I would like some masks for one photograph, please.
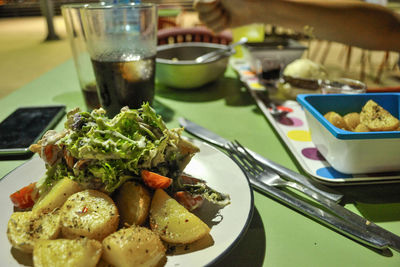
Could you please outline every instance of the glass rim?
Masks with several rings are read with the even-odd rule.
[[[357,80],[349,78],[335,78],[337,79],[327,80],[323,80],[321,85],[324,87],[331,89],[351,90],[364,90],[366,89],[366,85],[364,82]],[[344,89],[342,88],[344,87],[338,87],[340,86],[334,84],[335,82],[342,83],[342,85],[347,85],[351,87],[353,85],[358,86],[358,88]]]
[[[61,9],[73,8],[77,8],[86,7],[84,6],[89,5],[89,3],[75,3],[71,4],[65,4],[61,5]]]
[[[135,8],[146,9],[146,8],[150,9],[156,7],[157,5],[153,3],[123,3],[111,4],[102,2],[100,3],[90,3],[83,5],[82,4],[82,9],[87,10],[95,10],[114,9],[120,9]]]

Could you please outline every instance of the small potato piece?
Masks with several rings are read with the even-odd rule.
[[[340,114],[339,114],[335,112],[331,111],[327,113],[324,116],[328,121],[336,127],[340,128],[341,129],[348,130],[347,127],[347,126],[343,118]]]
[[[64,204],[61,210],[61,217],[62,233],[64,237],[72,239],[83,236],[101,241],[108,235],[113,232],[115,232],[118,226],[119,218],[118,210],[113,201],[109,196],[99,191],[93,190],[84,190],[70,196]]]
[[[370,131],[392,131],[396,130],[399,126],[399,120],[393,116],[386,110],[372,100],[369,100],[364,106],[360,114],[360,121],[369,128]]]
[[[92,240],[85,238],[70,240],[66,239],[48,240],[41,240],[35,243],[33,254],[34,267],[93,267],[97,265],[101,256],[102,250],[102,246],[100,242],[96,240]]]
[[[368,127],[365,125],[360,123],[354,130],[354,132],[368,132],[370,131]]]
[[[352,113],[349,113],[344,116],[343,115],[343,120],[344,120],[348,130],[354,131],[354,130],[360,123],[360,117],[359,113],[355,112],[350,112]]]
[[[62,206],[69,196],[77,192],[82,191],[78,183],[68,178],[64,178],[56,183],[51,189],[48,193],[38,200],[33,207],[32,210],[35,214],[46,213]]]
[[[169,196],[166,192],[161,189],[157,189],[153,197],[150,210],[150,223],[151,229],[159,234],[161,239],[167,242],[187,244],[198,240],[210,232],[210,228],[195,215],[190,212],[175,200]]]
[[[151,200],[151,196],[148,190],[142,185],[140,183],[128,181],[123,184],[117,193],[115,197],[115,204],[117,205],[120,216],[120,224],[123,225],[127,224],[132,225],[143,225],[147,218],[149,213],[150,206]]]
[[[116,267],[145,266],[157,266],[160,261],[165,258],[165,249],[158,235],[145,227],[137,226],[130,226],[132,227],[122,229],[106,237],[102,242],[103,248],[103,253],[102,258],[107,262]]]
[[[12,246],[24,252],[32,253],[35,242],[42,239],[54,239],[58,237],[61,228],[60,223],[60,213],[58,209],[50,213],[44,214],[40,214],[39,216],[35,216],[32,211],[18,212],[13,213],[10,218],[8,223],[7,234],[9,240]]]

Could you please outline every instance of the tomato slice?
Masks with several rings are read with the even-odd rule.
[[[31,207],[34,205],[36,197],[36,192],[35,187],[36,183],[32,183],[27,186],[26,186],[21,189],[10,195],[10,198],[14,205],[15,206],[22,209],[26,209]]]
[[[141,176],[145,184],[149,187],[155,189],[165,189],[169,187],[172,183],[172,179],[158,174],[156,173],[145,170],[142,170],[141,175]]]
[[[202,205],[204,200],[202,196],[193,196],[189,193],[184,191],[179,191],[175,193],[174,198],[182,205],[187,209],[190,211],[194,210],[194,209],[198,208]]]

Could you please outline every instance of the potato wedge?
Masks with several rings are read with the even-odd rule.
[[[360,117],[359,113],[355,112],[351,112],[343,116],[343,119],[346,125],[348,130],[353,131],[357,128],[356,127],[360,124]]]
[[[108,235],[116,231],[118,226],[119,218],[118,210],[113,201],[109,196],[99,191],[93,190],[84,190],[70,196],[64,204],[61,210],[61,215],[62,235],[67,238],[72,239],[83,236],[101,241]]]
[[[331,111],[327,113],[324,116],[328,121],[336,127],[342,129],[347,130],[347,126],[343,118],[340,114],[339,114],[335,112]]]
[[[200,219],[185,208],[174,199],[169,196],[166,192],[161,189],[157,189],[153,197],[150,210],[150,223],[151,229],[159,234],[161,239],[167,242],[187,244],[198,240],[210,232],[210,228]]]
[[[117,205],[120,216],[120,225],[143,225],[148,217],[150,206],[151,200],[151,196],[148,190],[144,186],[137,182],[128,181],[123,184],[116,194],[115,198],[115,204]]]
[[[51,211],[62,206],[69,196],[77,192],[82,191],[78,183],[68,178],[64,178],[56,183],[47,194],[40,198],[35,204],[32,209],[35,214],[46,213]]]
[[[360,122],[368,127],[370,131],[392,131],[396,130],[399,126],[399,120],[390,114],[389,112],[372,100],[369,100],[364,106],[360,114]]]
[[[48,240],[41,240],[35,243],[33,253],[33,261],[35,267],[92,267],[96,266],[100,259],[102,251],[102,246],[100,242],[96,240],[92,240],[85,238],[70,240],[66,239]]]
[[[165,258],[165,249],[158,235],[147,228],[139,226],[132,226],[128,228],[123,228],[105,238],[102,243],[103,247],[103,253],[102,258],[107,262],[116,267],[145,266],[157,266],[160,261]]]
[[[16,212],[12,214],[9,220],[8,225],[7,232],[7,236],[12,246],[21,251],[31,253],[33,249],[35,242],[42,239],[53,239],[57,238],[60,232],[61,227],[60,222],[60,212],[58,208],[52,212],[45,214],[41,214],[37,216],[31,211],[20,212]]]
[[[365,125],[361,123],[354,129],[354,132],[368,132],[370,131],[368,127]]]

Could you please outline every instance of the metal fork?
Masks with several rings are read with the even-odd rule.
[[[306,214],[322,222],[353,239],[368,245],[381,249],[391,247],[400,252],[400,237],[384,229],[370,221],[348,210],[334,201],[309,188],[299,184],[282,179],[279,175],[257,160],[239,143],[236,141],[227,143],[227,151],[229,155],[243,171],[249,179],[251,184],[269,195]],[[296,189],[311,197],[325,207],[328,212],[276,188],[281,186],[291,187]]]
[[[234,160],[236,159],[236,163],[244,169],[252,178],[272,187],[288,187],[299,191],[305,194],[318,201],[321,201],[321,197],[325,199],[325,197],[304,185],[294,182],[283,179],[281,176],[274,171],[257,160],[251,155],[247,152],[245,148],[236,141],[228,143],[229,152],[235,155]]]

